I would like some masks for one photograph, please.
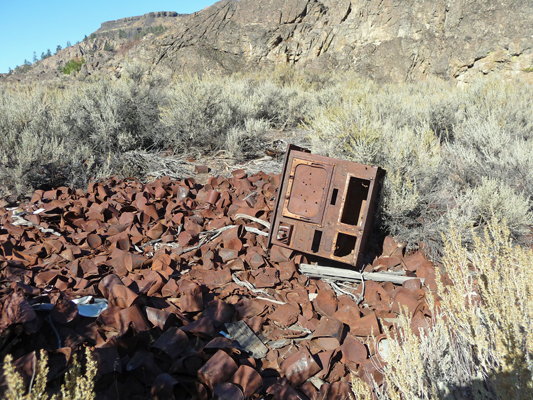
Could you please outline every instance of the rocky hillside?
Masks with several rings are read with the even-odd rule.
[[[170,65],[175,69],[188,69],[191,65],[207,69],[231,71],[242,67],[267,66],[283,63],[290,63],[302,68],[312,68],[318,71],[355,69],[365,76],[380,80],[400,81],[419,80],[431,75],[465,81],[476,75],[499,71],[507,75],[516,75],[531,67],[533,55],[533,2],[522,0],[509,1],[443,0],[320,0],[276,0],[259,2],[254,0],[225,0],[184,21],[177,34],[153,42],[160,49],[153,63]]]
[[[52,58],[39,67],[45,71],[74,55],[85,55],[88,47],[98,54],[88,61],[85,74],[101,70],[118,72],[125,52],[131,57],[146,60],[156,69],[166,67],[179,72],[233,72],[244,69],[267,68],[286,63],[319,72],[328,71],[356,70],[363,76],[380,81],[416,81],[432,75],[465,83],[478,75],[498,71],[508,77],[520,75],[533,80],[533,3],[526,0],[497,1],[455,0],[274,0],[268,1],[246,0],[224,0],[189,16],[158,13],[104,23],[90,43],[80,44],[69,50],[67,57]],[[147,24],[156,25],[156,19],[163,19],[169,30],[145,36],[143,40],[133,41],[132,34]],[[111,32],[117,36],[121,29],[129,37],[111,39],[114,52],[101,53]]]
[[[99,37],[124,38],[131,38],[141,34],[142,32],[161,25],[167,28],[176,24],[176,21],[187,15],[171,11],[165,11],[161,12],[152,12],[139,16],[124,18],[117,20],[113,20],[102,23],[100,29],[93,33]]]
[[[121,64],[132,48],[139,47],[150,49],[151,45],[139,46],[159,35],[169,31],[180,25],[180,21],[189,15],[171,11],[150,12],[143,15],[104,22],[99,29],[84,38],[84,40],[59,51],[51,57],[38,61],[30,66],[23,66],[15,70],[13,74],[0,74],[0,81],[22,81],[36,78],[40,80],[55,79],[63,76],[62,68],[71,60],[81,60],[85,62],[81,70],[77,75],[78,79],[82,79],[88,75],[95,73],[105,73],[114,76],[120,76]],[[147,61],[151,61],[153,51],[149,51]],[[138,58],[144,51],[138,51],[134,58]]]

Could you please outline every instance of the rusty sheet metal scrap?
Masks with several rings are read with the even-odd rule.
[[[311,154],[308,150],[289,144],[285,159],[281,183],[271,221],[272,228],[268,238],[269,248],[273,245],[285,247],[301,252],[355,266],[361,265],[365,245],[371,230],[374,212],[379,190],[379,183],[384,171],[378,167],[373,167],[347,161]]]

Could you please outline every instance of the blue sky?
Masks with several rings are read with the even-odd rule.
[[[38,58],[49,49],[54,53],[58,45],[66,48],[67,40],[74,44],[98,29],[102,22],[133,16],[141,15],[153,11],[175,11],[179,13],[191,13],[202,9],[215,3],[215,0],[198,0],[192,1],[176,0],[172,1],[166,0],[102,0],[80,1],[48,0],[0,0],[0,73],[7,73],[9,68],[13,69],[18,65],[23,65],[25,58],[31,63],[34,50]]]

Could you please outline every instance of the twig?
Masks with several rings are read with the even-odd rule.
[[[267,237],[269,233],[261,231],[259,229],[252,227],[245,227],[245,230],[248,232],[255,233],[255,234]]]
[[[304,327],[297,324],[290,325],[287,329],[292,331],[299,332],[307,334],[311,334],[313,332],[309,329]]]
[[[157,250],[163,246],[167,246],[173,248],[179,248],[177,254],[182,254],[199,248],[205,244],[213,240],[225,231],[234,228],[239,225],[229,225],[221,228],[209,231],[202,232],[198,235],[203,237],[197,245],[187,248],[183,249],[179,249],[180,245],[177,243],[162,243],[154,249]],[[268,233],[260,231],[256,228],[250,227],[244,227],[246,231],[254,233],[260,235],[264,236],[268,236]],[[149,242],[145,245],[147,245],[151,242]]]
[[[235,274],[232,274],[232,279],[237,285],[245,288],[255,294],[262,294],[273,297],[272,295],[271,295],[266,291],[262,289],[256,289],[251,283],[246,281],[242,281],[238,278],[237,278]],[[276,302],[278,301],[267,300],[272,302]],[[286,303],[281,303],[284,304]]]
[[[154,239],[156,240],[152,240],[140,246],[139,245],[140,249],[144,249],[147,246],[151,246],[149,245],[155,244],[161,241],[163,239]]]
[[[266,298],[264,297],[259,296],[255,299],[267,301],[274,303],[274,304],[283,305],[287,304],[287,303],[280,301],[275,300]]]
[[[180,245],[177,243],[163,243],[159,246],[158,246],[156,250],[163,246],[167,246],[173,248],[178,248],[177,254],[181,254],[186,253],[190,251],[198,249],[206,243],[213,240],[217,237],[223,232],[229,229],[236,227],[238,225],[230,225],[218,229],[209,231],[202,232],[198,235],[203,237],[197,245],[187,248],[183,249],[179,249]]]
[[[250,291],[254,293],[259,293],[266,294],[266,292],[264,290],[260,289],[256,289],[250,282],[246,281],[242,281],[238,278],[237,278],[235,274],[232,274],[232,280],[239,286],[246,288]]]
[[[45,228],[37,224],[35,224],[21,217],[22,214],[16,215],[14,213],[12,217],[14,221],[13,224],[15,226],[19,226],[21,225],[31,227],[35,227],[44,233],[50,233],[56,236],[61,236],[61,234],[49,228]]]
[[[242,200],[245,201],[252,196],[257,194],[257,191],[254,191],[252,192],[246,196],[246,197]]]
[[[216,229],[209,231],[202,232],[200,233],[201,237],[203,235],[207,236],[211,235],[213,236],[209,239],[212,240],[217,237],[222,233],[227,230],[228,230],[238,226],[236,225],[229,225]]]
[[[362,286],[361,294],[357,300],[356,299],[356,304],[358,305],[364,300],[365,286],[365,281],[364,276],[361,282]]]
[[[329,279],[325,279],[324,281],[328,283],[333,288],[337,295],[338,296],[339,295],[338,293],[344,294],[349,296],[355,300],[356,301],[358,300],[358,296],[354,295],[354,294],[342,289],[333,281]]]
[[[260,224],[264,226],[268,229],[270,230],[271,228],[271,224],[267,221],[265,221],[255,217],[247,215],[248,214],[236,214],[234,217],[234,219],[248,219],[252,221]]]
[[[210,240],[204,237],[200,241],[197,245],[187,248],[179,250],[178,250],[177,254],[181,254],[186,253],[190,251],[196,250],[201,247],[207,242]]]
[[[32,367],[33,371],[31,379],[29,386],[29,391],[27,392],[31,394],[33,385],[36,372],[36,354],[32,359]]]
[[[163,239],[157,239],[148,242],[145,244],[140,246],[140,248],[135,245],[135,249],[139,252],[143,252],[144,247],[154,243],[154,250],[157,251],[162,245],[163,244],[158,245],[158,243]],[[174,236],[175,239],[177,239],[182,230],[184,224],[180,224],[178,227],[177,232]],[[176,244],[172,243],[173,244],[168,244],[169,247],[178,247]]]

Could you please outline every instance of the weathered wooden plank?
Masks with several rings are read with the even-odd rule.
[[[358,282],[363,280],[370,280],[378,282],[391,282],[400,285],[409,280],[416,279],[420,279],[423,285],[424,279],[419,278],[403,276],[394,273],[378,272],[360,272],[344,269],[308,264],[300,264],[300,271],[305,275],[325,279],[341,281],[347,281]]]

